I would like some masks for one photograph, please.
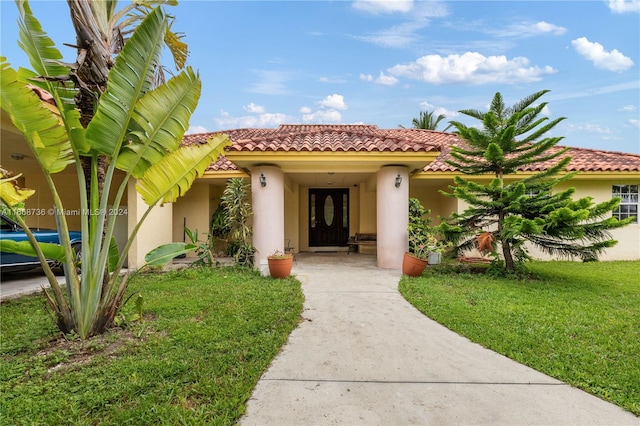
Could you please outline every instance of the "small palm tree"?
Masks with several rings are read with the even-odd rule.
[[[412,123],[412,128],[421,129],[432,130],[436,130],[439,123],[446,118],[445,115],[441,114],[435,117],[435,111],[427,112],[429,111],[421,111],[418,118],[413,118]],[[451,127],[449,124],[445,130],[445,131]],[[401,129],[405,126],[400,125]]]

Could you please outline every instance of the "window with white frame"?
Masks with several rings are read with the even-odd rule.
[[[613,216],[621,220],[630,217],[635,217],[635,223],[638,223],[639,192],[639,185],[612,185],[612,197],[619,197],[621,201],[617,209],[613,211]]]

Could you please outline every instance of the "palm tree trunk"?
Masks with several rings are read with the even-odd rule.
[[[76,105],[81,115],[81,124],[86,128],[92,119],[100,97],[107,87],[109,69],[113,67],[114,63],[111,52],[111,47],[104,41],[88,0],[66,0],[69,6],[71,17],[76,33],[76,47],[78,52],[76,62],[76,67],[71,71],[70,76],[79,89],[78,93],[75,98]],[[97,165],[97,180],[98,200],[102,196],[108,163],[107,158],[99,155]],[[82,166],[84,173],[87,201],[91,200],[92,157],[81,157]],[[109,278],[108,271],[104,273],[103,283],[107,282]],[[103,230],[103,240],[106,230]],[[97,206],[89,206],[94,209]]]

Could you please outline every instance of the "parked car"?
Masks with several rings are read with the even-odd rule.
[[[36,268],[40,265],[39,258],[4,252],[0,252],[0,269],[2,273],[23,271]],[[1,215],[0,230],[0,239],[4,240],[23,241],[28,240],[26,233],[20,225],[5,215]],[[57,230],[45,229],[31,229],[31,230],[37,241],[51,243],[60,244],[60,238]],[[72,246],[79,257],[81,250],[81,233],[76,231],[70,231],[69,234]],[[49,262],[54,267],[60,266],[54,261]]]

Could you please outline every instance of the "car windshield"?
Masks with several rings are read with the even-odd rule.
[[[1,217],[1,222],[0,229],[3,230],[7,231],[11,231],[15,229],[15,224],[7,218],[4,216]]]

